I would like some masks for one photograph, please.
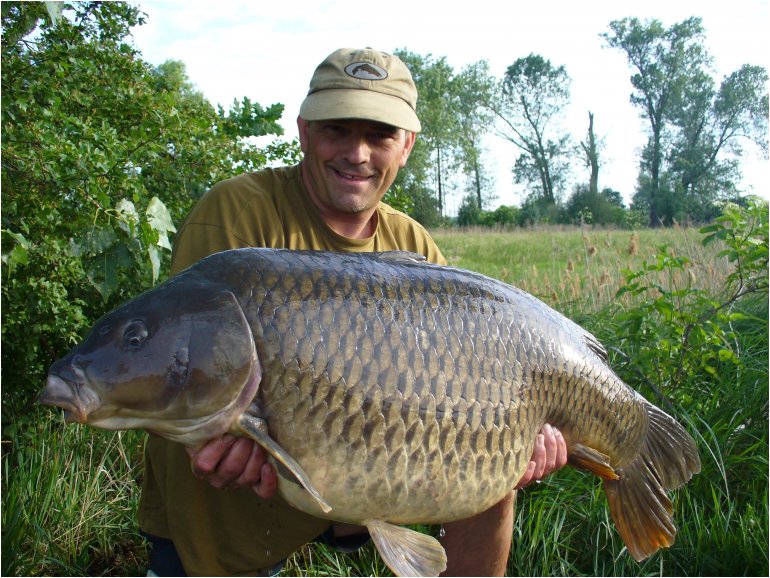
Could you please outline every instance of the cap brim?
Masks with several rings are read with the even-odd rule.
[[[372,91],[355,89],[326,89],[308,95],[301,105],[300,116],[309,121],[339,119],[362,119],[375,121],[405,129],[414,132],[421,131],[421,125],[414,110],[403,100],[397,97]]]

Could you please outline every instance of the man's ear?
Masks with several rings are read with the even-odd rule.
[[[305,153],[308,140],[307,132],[310,124],[311,123],[300,116],[297,117],[297,122],[300,144],[302,152]]]
[[[414,132],[405,130],[405,145],[403,150],[400,164],[400,168],[403,168],[405,166],[412,149],[415,143],[417,134]]]

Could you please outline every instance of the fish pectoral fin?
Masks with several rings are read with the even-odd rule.
[[[330,512],[332,508],[321,496],[312,483],[310,479],[298,462],[269,436],[265,420],[246,414],[241,414],[230,433],[243,435],[252,439],[261,446],[274,458],[281,464],[286,467],[302,486],[318,503],[325,513]]]
[[[571,466],[587,470],[606,480],[617,480],[619,477],[609,462],[610,457],[590,447],[578,443],[569,448],[568,461]]]
[[[397,576],[437,576],[446,569],[447,561],[446,554],[441,544],[434,538],[411,529],[378,520],[367,522],[366,526],[373,541],[384,562]]]

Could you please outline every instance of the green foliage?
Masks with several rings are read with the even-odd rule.
[[[661,246],[654,261],[645,261],[640,271],[623,271],[625,282],[618,292],[618,298],[627,293],[644,297],[638,306],[618,314],[620,334],[624,336],[620,345],[633,351],[634,364],[643,369],[643,373],[665,387],[676,388],[684,376],[703,375],[715,376],[728,364],[740,364],[741,360],[735,344],[737,336],[732,326],[744,318],[744,314],[734,305],[750,293],[768,293],[768,207],[766,202],[755,199],[746,210],[732,204],[726,207],[722,216],[713,224],[702,229],[704,245],[720,239],[726,247],[718,254],[727,258],[734,268],[726,278],[725,294],[713,295],[697,286],[697,280],[689,270],[689,261],[686,257],[676,256],[665,246]],[[668,276],[668,283],[660,283],[660,272]]]
[[[590,224],[624,226],[626,222],[626,214],[620,194],[610,189],[605,189],[600,192],[593,193],[586,186],[578,186],[575,190],[565,206],[566,214],[573,224]]]
[[[141,475],[144,436],[142,432],[109,432],[65,424],[57,412],[41,408],[28,416],[14,420],[4,428],[2,476],[2,575],[51,576],[88,576],[114,574],[117,568],[126,575],[144,574],[146,555],[143,540],[139,535],[135,517],[140,491],[136,481]]]
[[[2,72],[2,256],[4,267],[2,289],[2,338],[3,416],[19,411],[39,388],[50,363],[67,351],[100,314],[152,285],[167,272],[172,233],[196,199],[216,181],[279,159],[297,159],[297,145],[278,144],[259,149],[247,137],[275,133],[282,106],[277,104],[265,109],[245,98],[228,113],[216,110],[188,82],[181,62],[169,62],[153,69],[129,43],[130,28],[144,22],[140,9],[122,2],[77,2],[69,5],[55,26],[41,3],[8,2],[3,3]]]
[[[726,247],[719,253],[735,265],[735,270],[729,275],[728,280],[734,293],[733,300],[752,292],[768,292],[768,202],[756,197],[748,199],[746,207],[731,203],[724,204],[722,215],[717,218],[713,224],[703,227],[700,231],[705,234],[702,244],[706,245],[719,240]]]
[[[383,198],[383,201],[392,207],[407,214],[413,211],[415,206],[414,199],[406,193],[402,185],[394,184],[389,189]]]

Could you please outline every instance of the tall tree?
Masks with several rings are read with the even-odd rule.
[[[442,216],[446,210],[448,196],[457,193],[462,174],[468,178],[477,197],[483,200],[489,196],[490,182],[485,166],[482,142],[483,137],[488,130],[490,116],[485,106],[493,83],[488,71],[488,64],[483,61],[466,66],[460,73],[456,73],[444,57],[423,56],[397,49],[396,53],[409,67],[418,90],[417,112],[422,124],[422,130],[405,169],[400,171],[397,183],[415,200],[411,215],[425,224],[431,224],[434,205]]]
[[[594,114],[589,111],[589,125],[586,140],[580,142],[580,146],[585,156],[586,165],[590,168],[589,189],[589,193],[594,194],[598,194],[598,185],[599,167],[600,169],[598,146],[594,131]]]
[[[766,89],[768,78],[766,70],[760,66],[743,65],[739,70],[726,76],[717,91],[713,79],[705,74],[685,87],[683,99],[673,121],[677,129],[669,155],[669,168],[676,182],[677,192],[683,196],[691,216],[704,218],[703,210],[719,197],[733,193],[739,176],[738,161],[744,153],[743,145],[749,143],[755,145],[767,157],[768,97]]]
[[[611,31],[601,34],[610,47],[618,48],[624,51],[634,71],[631,81],[634,90],[630,98],[631,103],[640,108],[644,117],[648,120],[650,133],[643,157],[642,169],[649,173],[648,192],[650,225],[655,226],[661,224],[658,212],[661,189],[661,172],[666,154],[666,131],[681,105],[686,87],[702,76],[703,72],[710,64],[710,59],[703,45],[704,33],[700,17],[692,17],[667,29],[656,19],[643,22],[636,18],[628,18],[612,21],[609,26]]]
[[[569,137],[558,125],[558,118],[570,101],[570,79],[564,67],[552,65],[550,61],[539,55],[531,54],[517,60],[508,68],[500,85],[498,95],[491,104],[492,109],[502,126],[498,133],[520,149],[522,153],[517,159],[514,169],[516,182],[534,185],[538,192],[537,197],[549,204],[555,204],[557,197],[557,191],[566,179]]]
[[[458,119],[459,119],[462,169],[469,184],[467,192],[474,196],[477,208],[481,210],[485,208],[485,204],[493,199],[492,189],[494,181],[488,171],[484,161],[486,150],[483,143],[484,138],[489,131],[493,119],[489,106],[493,91],[494,83],[486,61],[481,61],[465,67],[453,80]]]
[[[417,113],[422,125],[422,130],[418,138],[419,146],[427,148],[435,194],[440,214],[444,214],[447,192],[447,183],[453,181],[447,177],[456,170],[459,147],[459,132],[458,119],[455,113],[452,93],[454,72],[444,56],[435,60],[432,55],[422,56],[402,50],[395,52],[409,67],[418,89]],[[420,171],[424,167],[414,167]]]

